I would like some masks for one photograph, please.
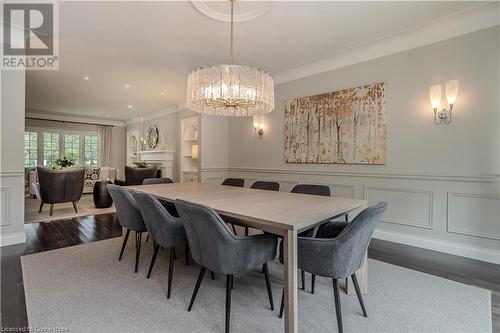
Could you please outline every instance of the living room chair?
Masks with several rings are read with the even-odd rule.
[[[142,233],[147,231],[146,227],[136,201],[129,190],[120,186],[112,184],[108,184],[106,187],[114,202],[120,225],[127,229],[122,245],[118,260],[121,260],[129,236],[131,231],[135,231],[136,239],[136,245],[135,274],[138,270],[141,245]]]
[[[233,275],[258,267],[263,267],[271,310],[274,308],[267,262],[274,259],[276,251],[277,237],[270,234],[265,234],[242,237],[235,236],[219,215],[211,208],[201,205],[177,199],[176,205],[186,232],[193,260],[201,266],[200,272],[187,311],[191,310],[205,272],[207,268],[213,272],[226,275],[226,296],[225,333],[229,332],[230,322],[231,292],[233,285]]]
[[[157,167],[153,166],[145,168],[138,168],[129,166],[125,166],[124,170],[125,172],[125,181],[117,179],[115,181],[115,185],[125,186],[142,185],[144,180],[148,178],[157,178]]]
[[[339,333],[343,332],[339,287],[338,280],[351,277],[364,317],[368,316],[366,310],[355,273],[362,265],[370,241],[376,226],[387,206],[387,202],[381,202],[365,209],[350,223],[330,221],[320,226],[315,237],[298,237],[297,259],[299,268],[316,275],[332,278],[338,329]],[[284,306],[284,293],[283,291],[279,317],[282,318]],[[283,262],[283,255],[282,244],[280,244],[280,261]]]
[[[38,181],[34,186],[37,199],[41,201],[39,211],[40,214],[45,203],[50,204],[50,216],[53,215],[54,204],[72,202],[75,213],[78,213],[77,204],[81,197],[84,185],[84,169],[58,170],[49,168],[37,167]]]
[[[175,247],[183,245],[185,247],[186,265],[189,265],[189,252],[187,238],[184,228],[179,218],[173,217],[159,201],[152,195],[140,192],[131,192],[136,201],[146,226],[148,233],[154,244],[154,251],[147,276],[149,280],[160,247],[166,249],[170,249],[167,294],[167,299],[170,299],[175,255]]]

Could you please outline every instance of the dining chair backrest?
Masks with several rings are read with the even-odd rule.
[[[114,202],[116,209],[118,217],[119,223],[124,227],[130,230],[139,231],[141,232],[146,230],[146,228],[141,214],[137,205],[136,201],[128,189],[124,188],[124,187],[112,184],[108,184],[106,187]]]
[[[137,191],[132,193],[132,194],[136,201],[151,239],[162,247],[167,248],[183,245],[187,243],[186,235],[180,219],[171,215],[158,199],[156,199],[153,195]]]
[[[174,183],[173,180],[167,177],[163,177],[165,178],[148,178],[144,179],[142,184],[144,185],[159,184],[163,184]]]
[[[266,190],[271,191],[279,191],[280,187],[280,184],[276,182],[266,181],[255,181],[251,186],[252,189]]]
[[[295,185],[291,191],[291,193],[296,193],[312,195],[325,196],[331,196],[331,194],[330,187],[325,185],[305,184],[297,184],[299,185]]]
[[[355,273],[361,266],[371,238],[376,226],[387,206],[387,202],[381,202],[365,209],[359,214],[346,226],[340,234],[333,236],[336,238],[311,238],[309,237],[299,238],[298,250],[298,260],[301,268],[314,274],[340,279],[348,277]]]
[[[223,181],[222,185],[237,187],[244,187],[244,179],[238,178],[228,178]]]

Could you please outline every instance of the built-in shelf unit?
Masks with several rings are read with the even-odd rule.
[[[199,182],[199,157],[200,147],[199,122],[199,116],[193,116],[195,117],[184,118],[180,120],[180,170],[181,172],[180,177],[182,182]]]
[[[140,142],[139,131],[137,130],[127,131],[127,165],[132,166],[133,166],[133,162],[134,162],[138,161],[137,152],[139,151],[140,147]]]

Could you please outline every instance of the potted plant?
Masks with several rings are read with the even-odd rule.
[[[138,168],[147,168],[148,166],[149,165],[145,162],[141,161],[137,162],[133,162],[134,165]]]
[[[68,158],[64,156],[64,157],[56,159],[53,164],[53,168],[70,168],[74,167],[75,163],[76,162],[72,159],[68,159]]]

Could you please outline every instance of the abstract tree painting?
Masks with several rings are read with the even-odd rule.
[[[385,164],[386,144],[386,83],[377,83],[369,85],[310,96],[297,98],[286,102],[285,109],[285,158],[287,163],[359,164]]]

